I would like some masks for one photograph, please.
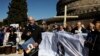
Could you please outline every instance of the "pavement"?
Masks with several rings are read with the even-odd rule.
[[[16,53],[12,54],[0,54],[0,56],[23,56],[23,54],[19,54]]]
[[[24,53],[23,52],[19,53],[17,50],[16,53],[4,54],[0,54],[0,56],[25,56],[23,55]]]
[[[3,50],[4,48],[2,48],[0,47],[0,56],[23,56],[23,51],[21,50],[20,52],[17,51],[17,49],[15,53],[10,53],[10,54],[7,54],[7,52],[4,51],[8,51],[8,53],[11,52],[10,49]],[[1,52],[4,52],[2,55]],[[14,52],[14,51],[13,52]],[[6,53],[6,54],[5,54]],[[20,54],[19,54],[20,53]]]

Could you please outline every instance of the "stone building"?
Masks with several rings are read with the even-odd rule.
[[[64,8],[66,4],[67,6],[67,15],[70,16],[78,16],[78,18],[67,18],[67,21],[65,21],[69,24],[74,24],[78,21],[80,21],[86,25],[90,22],[94,22],[100,20],[99,17],[100,19],[100,0],[58,0],[56,7],[57,15],[58,16],[63,16],[64,14]],[[64,18],[56,17],[52,17],[44,20],[48,22],[46,23],[56,23],[54,22],[59,23],[63,22]]]
[[[64,7],[66,4],[68,8],[67,11],[68,14],[66,15],[74,15],[75,16],[76,15],[80,17],[74,19],[70,18],[67,19],[69,23],[73,23],[71,22],[75,23],[77,21],[81,21],[86,24],[88,24],[90,22],[94,22],[100,20],[99,17],[100,19],[100,0],[59,0],[57,4],[57,16],[64,15]]]

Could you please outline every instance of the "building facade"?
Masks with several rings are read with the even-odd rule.
[[[72,18],[66,19],[69,20],[69,22],[73,22],[73,23],[77,21],[82,21],[84,23],[85,21],[85,23],[89,21],[90,22],[94,22],[100,20],[99,17],[100,19],[100,0],[59,0],[57,4],[57,9],[56,7],[57,12],[57,16],[64,15],[64,6],[67,5],[67,15],[72,16],[70,15],[77,16],[75,15],[80,16],[78,18],[70,20]]]
[[[67,18],[66,17],[67,21],[66,20],[67,24],[72,24],[70,25],[75,24],[76,24],[77,21],[81,21],[83,24],[88,25],[90,21],[91,22],[92,22],[96,23],[94,22],[99,20],[100,22],[100,0],[58,0],[56,7],[57,15],[55,16],[64,16],[64,8],[66,4],[67,6],[67,16],[78,16],[78,18]],[[48,18],[39,20],[37,21],[39,22],[43,20],[50,24],[59,23],[63,23],[64,19],[65,18],[55,17],[50,17],[52,18]]]

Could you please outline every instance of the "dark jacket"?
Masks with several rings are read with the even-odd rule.
[[[96,31],[92,32],[89,33],[85,42],[85,46],[89,48],[89,56],[100,56],[100,32],[95,30]]]
[[[4,37],[4,33],[0,32],[0,46],[4,45],[3,44]]]
[[[95,30],[94,37],[95,38],[93,42],[95,43],[94,46],[94,50],[99,50],[100,52],[100,32],[96,31]]]
[[[22,39],[28,40],[29,39],[26,34],[27,32],[31,32],[32,33],[31,36],[34,40],[36,42],[39,44],[41,41],[42,40],[41,35],[42,30],[39,26],[35,25],[27,25],[25,28],[25,30],[22,36]],[[24,36],[24,37],[23,38],[23,36]]]
[[[17,34],[15,33],[11,34],[10,32],[8,42],[13,42],[15,46],[16,42]]]
[[[39,45],[42,39],[41,36],[42,30],[39,26],[35,25],[27,25],[26,27],[25,25],[25,30],[22,35],[22,39],[24,39],[26,41],[32,37],[34,39],[35,43],[36,41]],[[31,54],[27,54],[24,50],[24,56],[29,56]],[[37,52],[33,54],[31,55],[33,56],[38,56],[38,52]],[[27,32],[31,32],[31,35],[29,36],[26,35]]]

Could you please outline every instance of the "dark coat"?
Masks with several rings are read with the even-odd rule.
[[[39,45],[42,39],[41,36],[42,30],[43,29],[36,25],[27,25],[25,28],[25,30],[22,36],[23,40],[24,38],[26,42],[30,37],[31,39],[31,37],[35,40],[33,41],[37,42]],[[32,34],[29,36],[26,35],[27,32],[31,32]],[[31,54],[26,54],[25,50],[24,52],[24,56],[29,56]],[[32,55],[33,56],[38,56],[38,52],[37,52]]]
[[[3,44],[4,37],[4,33],[0,32],[0,46],[4,45]]]
[[[100,56],[100,32],[96,31],[94,36],[95,38],[93,42],[94,44],[93,51],[93,55],[91,56]]]
[[[31,32],[32,33],[31,36],[34,40],[36,42],[39,44],[41,41],[42,40],[41,35],[42,30],[39,26],[35,25],[27,25],[25,28],[25,30],[22,36],[22,39],[28,40],[29,39],[26,35],[27,32]],[[24,36],[24,37],[23,38],[23,36]]]
[[[85,42],[85,46],[89,48],[89,56],[100,56],[100,32],[96,31],[92,32],[89,33]]]
[[[17,34],[15,33],[11,34],[10,32],[8,42],[13,42],[15,46],[16,42]]]

